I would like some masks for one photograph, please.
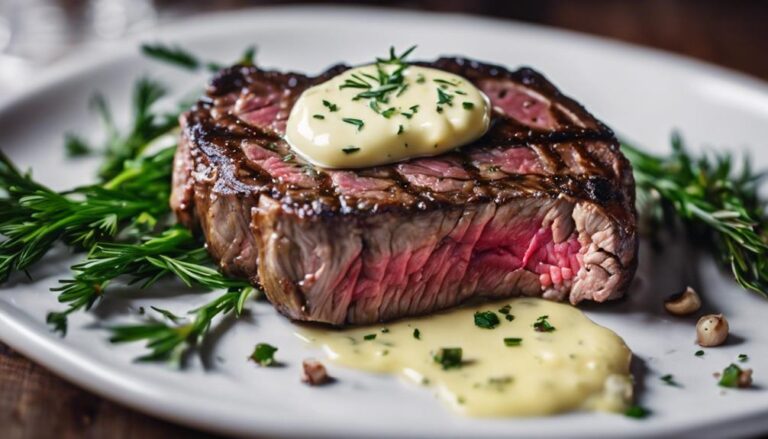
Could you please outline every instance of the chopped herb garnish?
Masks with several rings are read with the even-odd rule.
[[[351,154],[356,152],[360,150],[360,148],[359,147],[349,146],[350,147],[342,148],[342,151],[346,154]]]
[[[721,387],[735,388],[739,386],[739,378],[742,372],[741,368],[735,364],[731,364],[725,368],[721,375],[720,379],[718,383]]]
[[[475,325],[481,328],[488,329],[492,329],[499,325],[500,321],[497,314],[492,311],[479,311],[474,313],[474,321]]]
[[[383,333],[388,333],[391,331],[387,328],[382,328],[381,331]]]
[[[389,118],[397,111],[396,108],[392,107],[380,113],[382,116],[388,119]]]
[[[380,107],[376,101],[375,100],[371,100],[370,102],[369,100],[369,106],[373,111],[377,113],[381,113],[381,111]]]
[[[401,85],[395,96],[398,97],[399,97],[408,89],[409,85],[406,83],[405,83]]]
[[[486,386],[501,393],[509,385],[513,383],[513,376],[500,376],[498,377],[492,377],[488,378]],[[484,385],[480,383],[475,383],[473,387],[478,389]]]
[[[551,332],[557,329],[548,322],[548,316],[544,315],[539,317],[533,325],[534,329],[538,332]]]
[[[80,157],[89,155],[93,152],[91,147],[79,136],[69,133],[65,136],[65,149],[67,157]]]
[[[434,355],[433,360],[441,365],[443,370],[446,370],[456,368],[460,368],[462,364],[462,356],[463,352],[462,348],[442,348]]]
[[[372,333],[374,334],[368,334],[363,337],[364,339],[368,341],[376,339],[377,335],[378,334]]]
[[[325,119],[325,117],[323,115],[319,114],[315,114],[314,116],[313,114],[313,118],[321,120]]]
[[[522,338],[518,338],[508,337],[509,338],[504,338],[504,344],[509,347],[517,346],[521,346]]]
[[[749,388],[752,384],[752,369],[742,369],[733,363],[724,369],[720,377],[718,384],[723,387],[734,388]]]
[[[638,405],[635,405],[628,408],[625,412],[625,416],[633,418],[640,419],[644,418],[648,416],[649,412],[648,410]]]
[[[466,95],[468,94],[462,90],[455,90],[454,92],[459,95],[467,96]]]
[[[271,366],[275,364],[274,355],[278,349],[270,344],[264,343],[258,343],[250,357],[254,361],[258,364],[262,366]]]
[[[433,79],[434,82],[443,85],[450,86],[454,86],[454,87],[459,85],[459,82],[457,81],[449,81],[444,79],[436,78],[438,79]]]
[[[361,119],[351,118],[343,118],[342,121],[350,124],[356,126],[358,131],[359,131],[363,128],[364,124],[364,123]]]
[[[401,112],[400,114],[408,119],[411,119],[413,115],[413,113],[405,112]]]
[[[703,350],[699,350],[697,351],[696,351],[694,355],[698,357],[704,356],[705,352]]]
[[[505,315],[505,317],[506,320],[511,322],[512,321],[515,319],[514,315],[509,314]]]
[[[403,125],[399,125],[399,127],[397,133],[399,135],[403,133],[404,132],[404,128]]]
[[[417,113],[419,108],[419,106],[418,104],[410,107],[409,108],[413,114]]]
[[[462,396],[458,396],[457,399],[458,404],[462,405],[466,403],[466,399]]]
[[[372,98],[377,99],[382,102],[384,101],[387,94],[397,89],[400,86],[397,84],[386,84],[374,89],[359,93],[355,97],[355,99],[368,98]]]
[[[437,106],[436,109],[436,110],[438,113],[442,113],[443,112],[443,108],[441,106]]]
[[[438,105],[442,105],[444,104],[450,106],[454,105],[453,104],[453,95],[450,94],[446,92],[439,88],[437,89],[438,95]]]
[[[739,354],[738,356],[738,360],[743,363],[744,362],[748,361],[749,358],[748,355],[744,354]]]
[[[462,105],[463,108],[467,110],[470,110],[474,108],[474,103],[470,102],[463,102]]]
[[[499,313],[506,315],[510,313],[511,309],[511,305],[510,304],[506,304],[508,305],[505,305],[499,309],[498,310]]]
[[[488,384],[493,385],[501,385],[508,384],[512,383],[513,379],[511,376],[504,376],[500,377],[492,377],[488,379]]]
[[[422,74],[419,74],[417,77],[416,82],[420,84],[421,84],[425,83],[426,79],[425,78]]]
[[[413,332],[413,337],[418,340],[420,340],[420,336],[421,334],[419,329],[417,328],[415,328]]]
[[[335,104],[331,103],[330,101],[324,100],[323,99],[322,103],[325,107],[329,109],[330,112],[334,112],[338,111],[339,107]]]
[[[673,375],[671,374],[666,374],[660,378],[664,383],[670,386],[676,387],[680,387],[680,384],[676,382]]]
[[[343,84],[339,86],[339,89],[350,88],[368,89],[372,86],[370,84],[355,74],[351,74],[351,79],[347,78]],[[370,76],[369,74],[365,76]]]
[[[294,155],[289,153],[284,156],[283,155],[282,161],[284,162],[288,162],[294,159]]]

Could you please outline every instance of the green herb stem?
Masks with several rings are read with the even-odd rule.
[[[673,134],[672,139],[672,154],[666,157],[651,155],[624,143],[621,148],[632,164],[638,192],[638,199],[647,204],[641,208],[645,212],[651,212],[651,220],[657,223],[674,224],[676,219],[682,222],[690,234],[696,237],[695,241],[704,243],[725,267],[729,268],[737,282],[744,288],[768,297],[768,223],[765,212],[765,202],[759,199],[757,189],[763,174],[754,174],[746,159],[740,173],[735,172],[731,156],[727,154],[693,157],[688,153],[679,135]]]
[[[238,316],[243,312],[244,304],[254,291],[251,287],[228,291],[202,306],[190,311],[191,321],[180,324],[168,324],[156,321],[149,321],[139,324],[113,326],[109,328],[112,334],[110,342],[117,343],[144,341],[149,352],[136,360],[143,361],[156,361],[173,360],[180,361],[185,353],[197,346],[209,330],[215,317],[233,312]]]

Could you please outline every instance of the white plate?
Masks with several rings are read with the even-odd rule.
[[[768,334],[764,324],[768,301],[742,291],[715,269],[710,259],[693,257],[677,247],[658,255],[642,249],[641,284],[627,301],[587,309],[589,316],[623,336],[638,358],[639,401],[653,411],[653,416],[640,421],[609,414],[572,414],[551,418],[481,420],[458,417],[447,410],[428,392],[390,378],[331,367],[339,383],[319,390],[298,384],[300,359],[318,354],[294,338],[292,325],[265,304],[252,304],[252,316],[217,332],[217,340],[205,349],[206,368],[198,361],[183,373],[163,366],[132,363],[142,347],[109,345],[97,317],[123,320],[133,306],[156,304],[180,313],[207,299],[170,284],[147,293],[117,292],[92,313],[73,317],[68,337],[62,339],[51,333],[43,321],[47,311],[60,308],[49,288],[66,275],[70,257],[55,255],[33,269],[34,283],[18,275],[0,291],[0,339],[69,380],[102,395],[148,413],[201,428],[235,434],[351,436],[580,436],[697,435],[701,438],[767,432]],[[511,66],[532,65],[619,132],[656,151],[667,151],[669,131],[679,127],[693,145],[751,147],[755,165],[768,167],[768,153],[762,148],[768,135],[768,86],[744,76],[670,55],[579,35],[515,23],[466,17],[367,9],[297,7],[254,10],[202,17],[141,37],[178,42],[216,60],[233,60],[247,44],[259,44],[259,63],[280,68],[317,72],[336,61],[363,62],[385,52],[391,43],[402,48],[418,42],[417,57],[427,59],[440,54],[458,54]],[[130,83],[144,72],[172,84],[179,95],[202,85],[204,80],[140,58],[133,41],[119,47],[88,53],[45,74],[46,78],[0,108],[0,146],[21,164],[32,166],[40,180],[61,188],[89,181],[94,163],[65,161],[62,152],[62,135],[68,131],[97,133],[93,118],[86,110],[87,99],[96,89],[106,93],[117,109],[126,110]],[[693,319],[673,319],[662,312],[660,299],[686,283],[700,285],[710,309],[724,312],[730,318],[734,342],[695,358]],[[755,369],[756,390],[721,390],[712,376],[742,353],[750,354],[749,366]],[[287,367],[279,369],[258,368],[245,360],[255,343],[262,341],[276,345]],[[663,386],[658,377],[671,372],[684,387]]]

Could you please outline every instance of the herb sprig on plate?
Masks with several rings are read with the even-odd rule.
[[[195,348],[207,333],[215,317],[233,312],[239,317],[242,313],[246,302],[254,290],[250,287],[228,291],[202,306],[190,311],[192,317],[190,321],[178,324],[169,325],[159,321],[150,321],[145,323],[113,326],[108,329],[113,333],[109,341],[115,343],[145,341],[148,353],[138,358],[139,361],[173,360],[180,362],[184,354]]]
[[[159,232],[142,236],[137,243],[99,243],[92,248],[86,260],[72,267],[75,274],[74,278],[60,281],[61,286],[53,290],[59,292],[59,301],[69,305],[66,311],[49,313],[47,319],[59,332],[66,333],[66,316],[82,309],[89,309],[105,292],[114,279],[121,275],[130,279],[129,284],[138,286],[143,289],[152,285],[164,276],[174,275],[189,287],[195,286],[210,289],[227,289],[237,292],[252,288],[247,282],[225,277],[212,266],[207,252],[186,228],[176,225]]]
[[[65,310],[49,313],[47,319],[53,329],[64,334],[67,328],[67,317],[74,312],[88,309],[106,293],[110,284],[122,278],[143,288],[153,284],[162,277],[174,276],[186,285],[226,291],[209,302],[191,311],[191,319],[174,318],[168,323],[152,319],[142,323],[110,327],[113,342],[146,341],[149,352],[141,360],[166,360],[193,348],[204,337],[216,317],[231,313],[240,315],[248,298],[257,291],[247,282],[226,277],[216,270],[201,240],[173,222],[168,204],[173,157],[176,147],[153,148],[156,140],[178,128],[178,113],[163,113],[154,107],[166,94],[165,86],[155,81],[141,78],[134,87],[132,119],[129,130],[121,135],[105,98],[97,93],[91,104],[103,122],[107,140],[101,149],[93,147],[79,136],[68,134],[65,147],[70,156],[99,153],[104,155],[104,163],[99,171],[100,182],[66,191],[55,191],[33,179],[31,175],[21,171],[0,151],[0,265],[0,283],[13,272],[25,271],[42,258],[58,242],[89,253],[84,261],[73,266],[74,278],[63,280],[55,290],[60,301],[68,306]],[[156,46],[151,51],[145,46],[145,53],[168,62],[175,56],[177,65],[183,56],[179,48],[174,54],[166,47]],[[238,64],[253,63],[254,49],[248,49]],[[167,311],[156,309],[165,316],[170,315]]]
[[[672,151],[669,156],[663,157],[647,153],[626,143],[622,144],[622,150],[632,164],[638,192],[638,201],[643,204],[640,212],[651,212],[650,218],[658,226],[674,227],[681,222],[687,233],[695,237],[694,242],[703,243],[725,268],[731,271],[736,281],[744,288],[768,297],[768,224],[765,201],[758,197],[758,185],[765,174],[753,172],[746,158],[740,172],[735,171],[733,158],[727,154],[692,156],[687,150],[681,137],[675,133],[671,141]]]
[[[89,249],[98,241],[115,237],[122,230],[135,229],[143,225],[156,223],[158,217],[168,212],[167,198],[170,194],[169,181],[173,150],[168,150],[141,160],[146,163],[153,162],[159,167],[150,172],[135,172],[136,161],[126,161],[122,171],[104,184],[85,186],[62,192],[57,192],[33,180],[30,174],[21,173],[4,154],[0,151],[0,186],[7,195],[0,199],[0,232],[5,238],[0,244],[0,281],[4,281],[13,271],[24,271],[43,257],[57,241],[79,249]]]
[[[141,52],[148,57],[183,68],[194,71],[204,67],[211,72],[217,72],[226,66],[217,62],[211,61],[203,61],[198,57],[185,49],[177,45],[170,45],[159,42],[154,43],[146,43],[141,45]],[[256,46],[249,46],[244,51],[240,58],[235,64],[239,65],[250,66],[254,65],[255,61],[256,50]]]

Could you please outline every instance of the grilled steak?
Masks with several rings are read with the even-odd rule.
[[[360,170],[320,170],[296,157],[282,138],[290,109],[302,91],[350,68],[338,65],[317,77],[263,70],[253,66],[236,66],[223,70],[211,82],[205,96],[181,118],[182,132],[176,159],[171,203],[181,223],[203,231],[210,251],[223,271],[261,285],[276,309],[293,319],[324,322],[336,325],[369,323],[432,312],[475,298],[494,298],[525,295],[577,303],[587,299],[600,302],[620,296],[635,272],[637,243],[633,180],[630,165],[620,152],[614,134],[576,102],[562,94],[541,75],[526,67],[516,71],[464,59],[442,58],[432,63],[415,63],[463,75],[488,95],[494,107],[491,126],[484,138],[448,154]]]

